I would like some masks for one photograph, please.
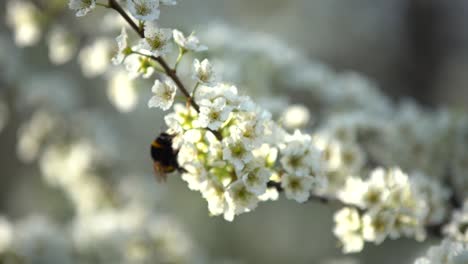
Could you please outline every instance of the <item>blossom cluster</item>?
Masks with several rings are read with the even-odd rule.
[[[259,108],[247,97],[239,96],[236,87],[222,83],[212,86],[200,86],[195,95],[195,100],[200,106],[200,113],[181,105],[176,105],[174,112],[165,117],[170,132],[177,134],[175,145],[179,149],[178,158],[179,164],[186,170],[181,177],[187,182],[190,189],[199,191],[206,200],[211,214],[218,215],[223,214],[225,219],[232,220],[235,215],[253,210],[259,201],[278,198],[277,188],[269,187],[269,183],[277,182],[285,192],[287,198],[302,202],[306,202],[313,189],[326,183],[321,172],[321,153],[312,143],[312,138],[297,131],[293,134],[288,134],[273,122],[269,113]],[[223,138],[216,138],[218,134]]]
[[[207,201],[211,215],[223,215],[226,220],[233,220],[234,216],[254,209],[259,201],[278,197],[277,188],[268,186],[273,182],[277,182],[285,192],[286,196],[299,202],[306,202],[312,190],[323,187],[326,183],[321,166],[321,154],[314,144],[311,137],[298,131],[292,134],[286,132],[272,120],[271,114],[257,105],[247,96],[240,96],[238,88],[231,84],[217,80],[215,69],[207,59],[202,60],[194,59],[191,75],[195,85],[188,100],[188,106],[175,105],[175,112],[167,115],[165,119],[170,133],[176,135],[174,148],[178,149],[178,163],[184,170],[182,177],[189,185],[191,189],[200,191]],[[179,56],[176,65],[185,53],[206,51],[208,47],[201,45],[195,34],[186,37],[180,30],[157,27],[147,22],[137,44],[132,46],[125,28],[121,29],[121,34],[116,38],[118,51],[112,60],[116,65],[124,63],[134,77],[141,76],[148,79],[157,68],[156,59],[169,54],[174,44],[179,47]],[[153,96],[148,103],[148,107],[156,107],[166,111],[173,106],[179,86],[169,75],[155,80],[152,89]],[[151,5],[147,1],[144,9],[134,7],[139,1],[129,2],[129,11],[136,18],[151,22],[159,17],[158,5]],[[143,9],[151,15],[140,17]]]
[[[289,111],[290,102],[278,100],[284,91],[283,86],[290,87],[299,93],[306,94],[313,104],[304,114],[297,114],[290,122],[282,121],[284,127],[308,116],[309,123],[297,122],[298,127],[317,129],[312,138],[324,158],[323,169],[328,185],[322,192],[330,197],[336,197],[346,204],[353,205],[339,213],[335,232],[343,243],[345,252],[361,251],[364,241],[378,242],[388,236],[392,237],[407,236],[423,238],[425,228],[445,224],[448,218],[461,219],[460,212],[450,216],[454,201],[461,201],[466,198],[467,188],[466,168],[468,151],[467,147],[467,117],[462,112],[447,108],[427,109],[410,100],[393,102],[380,92],[372,81],[356,73],[338,73],[319,63],[309,61],[286,45],[276,45],[267,49],[265,43],[275,42],[267,37],[236,31],[224,26],[214,26],[201,34],[215,44],[211,49],[217,55],[228,61],[238,61],[239,68],[225,70],[221,75],[229,76],[246,85],[255,87],[257,92],[268,88],[276,93],[268,98],[266,106],[280,119]],[[371,176],[378,171],[382,172],[379,166],[387,168],[384,172],[397,171],[407,179],[400,183],[399,189],[406,190],[409,200],[391,204],[388,197],[372,206],[362,203],[363,193],[373,181]],[[403,218],[415,224],[399,231],[390,225],[378,239],[363,234],[363,216],[373,211],[380,211],[389,206],[388,220]],[[245,77],[252,68],[244,69],[244,65],[254,68],[263,68],[268,65],[267,70],[252,83]],[[242,35],[252,40],[250,45],[234,41]],[[464,221],[452,220],[452,231]],[[381,181],[380,188],[387,189],[385,181]],[[352,220],[346,221],[346,214]]]
[[[447,237],[453,240],[458,241],[461,243],[468,243],[468,200],[465,200],[463,207],[453,213],[450,222],[445,226],[443,231]]]
[[[427,256],[419,258],[413,263],[417,264],[462,264],[468,262],[468,247],[466,243],[456,242],[446,239],[442,241],[440,245],[431,247],[428,251]]]
[[[130,263],[144,263],[153,262],[157,259],[159,263],[175,262],[180,263],[206,263],[202,256],[197,256],[194,246],[181,230],[174,227],[174,219],[158,215],[147,214],[144,210],[136,208],[127,208],[119,211],[111,210],[105,210],[84,218],[78,218],[67,227],[63,227],[47,218],[40,216],[32,216],[13,223],[4,218],[0,218],[0,259],[6,263],[42,262],[47,263],[68,263],[85,262],[92,258],[95,263],[117,262]]]
[[[420,175],[407,175],[397,168],[386,170],[379,168],[371,172],[367,180],[351,177],[347,179],[346,186],[339,194],[339,198],[346,203],[356,207],[345,207],[335,214],[335,225],[334,233],[341,241],[345,252],[361,251],[365,240],[379,245],[388,237],[394,239],[403,236],[423,240],[426,236],[426,225],[439,224],[446,219],[446,207],[449,197],[449,192],[434,181]]]

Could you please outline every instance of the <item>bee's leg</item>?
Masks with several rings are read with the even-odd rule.
[[[187,173],[188,171],[182,167],[179,166],[176,168],[179,173]]]
[[[167,178],[167,175],[163,172],[161,170],[160,166],[155,162],[154,161],[153,166],[154,174],[156,179],[158,183],[162,183],[166,182]]]

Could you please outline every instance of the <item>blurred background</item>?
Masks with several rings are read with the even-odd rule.
[[[207,258],[242,263],[408,263],[423,252],[433,241],[418,244],[410,240],[387,241],[381,246],[368,245],[362,253],[343,257],[332,232],[334,206],[312,202],[300,205],[282,198],[278,201],[263,203],[254,212],[240,216],[232,224],[219,217],[209,217],[205,202],[197,192],[191,192],[178,176],[170,177],[166,184],[154,182],[148,150],[150,142],[164,129],[163,112],[147,108],[151,82],[129,80],[119,75],[118,68],[106,63],[122,24],[110,11],[97,9],[84,18],[76,18],[61,0],[8,1],[0,2],[0,214],[13,222],[35,215],[45,216],[62,228],[75,221],[77,206],[86,211],[98,212],[103,207],[83,206],[83,197],[89,195],[91,204],[97,203],[93,191],[81,192],[59,180],[50,180],[73,174],[77,160],[70,159],[72,164],[56,166],[56,172],[50,172],[50,149],[54,142],[80,142],[84,139],[96,150],[99,164],[93,167],[93,179],[122,195],[117,200],[139,201],[158,215],[169,216],[184,232],[193,245]],[[179,0],[177,7],[162,7],[160,24],[165,27],[178,28],[187,33],[195,29],[203,43],[212,48],[206,56],[212,57],[217,68],[239,86],[240,90],[270,104],[281,100],[293,103],[299,98],[302,104],[313,107],[313,101],[302,95],[285,91],[277,71],[295,63],[295,58],[312,62],[334,72],[354,71],[366,77],[384,94],[395,100],[410,98],[428,107],[446,107],[466,110],[468,99],[468,30],[468,2],[461,0],[443,1],[431,0],[360,0],[350,1],[328,0],[253,0]],[[114,94],[113,86],[135,86],[138,96],[131,92]],[[264,57],[266,63],[251,66],[249,60]],[[235,59],[237,54],[254,54],[259,57]],[[13,7],[19,2],[28,2],[31,6],[22,9]],[[258,55],[259,46],[272,51]],[[84,152],[86,157],[95,157]]]

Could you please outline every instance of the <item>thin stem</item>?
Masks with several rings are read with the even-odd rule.
[[[191,93],[191,97],[194,98],[195,96],[196,91],[200,84],[200,82],[197,82],[194,87]]]
[[[109,4],[107,4],[96,2],[96,5],[99,6],[107,8],[111,8]]]
[[[182,60],[183,56],[186,52],[186,50],[180,47],[179,48],[179,53],[174,66],[174,71],[176,71],[181,60]]]

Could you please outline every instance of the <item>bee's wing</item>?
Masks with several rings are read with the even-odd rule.
[[[157,162],[153,162],[153,168],[155,176],[157,181],[161,183],[162,182],[166,182],[167,178],[167,174],[164,171],[161,165]]]

